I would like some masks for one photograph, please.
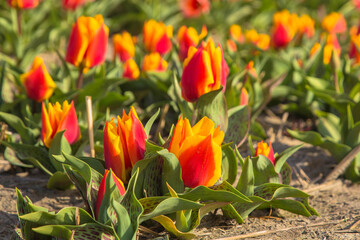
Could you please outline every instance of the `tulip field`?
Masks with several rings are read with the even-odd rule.
[[[154,239],[360,239],[360,0],[297,0],[293,1],[243,0],[5,0],[0,3],[0,221],[0,239],[87,239],[115,240]]]

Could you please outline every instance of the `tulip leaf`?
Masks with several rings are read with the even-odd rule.
[[[0,118],[4,121],[14,129],[15,129],[17,133],[21,136],[22,141],[27,144],[34,144],[37,137],[40,133],[38,129],[32,129],[28,127],[26,127],[23,121],[18,117],[14,115],[8,113],[2,112],[0,112]]]
[[[57,171],[50,177],[47,184],[47,188],[52,189],[56,189],[63,190],[70,189],[73,185],[67,174],[63,172]]]
[[[80,193],[82,197],[84,202],[86,205],[88,210],[90,211],[90,206],[87,200],[87,183],[77,170],[72,169],[69,165],[62,165],[64,166],[64,170],[67,175],[72,182]]]
[[[151,140],[146,139],[145,142],[145,150],[144,159],[148,159],[154,157],[158,155],[157,151],[160,151],[164,149],[164,148],[157,145],[150,141]]]
[[[287,131],[290,135],[291,136],[297,139],[306,143],[309,143],[315,146],[317,146],[321,145],[324,141],[322,137],[319,133],[312,131],[300,132],[302,131],[295,131],[288,129],[287,130]]]
[[[237,185],[236,189],[247,196],[252,196],[254,192],[254,175],[253,164],[250,158],[248,156],[244,161],[244,162],[241,173],[240,178]]]
[[[155,114],[149,119],[144,128],[146,133],[146,136],[149,137],[150,131],[153,124],[157,118],[160,112],[160,107]]]
[[[179,106],[181,112],[185,118],[190,119],[191,119],[193,113],[192,108],[191,108],[189,103],[183,99],[181,93],[181,89],[177,78],[175,73],[174,71],[173,78],[173,94],[175,97],[176,98],[172,100],[175,100]],[[170,93],[169,95],[171,95]]]
[[[249,202],[250,201],[248,197],[242,193],[232,186],[233,185],[227,182],[228,181],[224,181],[220,184],[212,187],[210,188],[217,191],[220,190],[230,192],[236,195],[241,198],[245,201]]]
[[[230,146],[226,146],[228,147],[222,148],[222,160],[221,169],[222,175],[221,179],[226,181],[232,184],[235,180],[237,175],[237,168],[238,164],[237,161],[236,156],[233,150]]]
[[[105,172],[105,161],[102,159],[95,158],[89,157],[79,156],[78,158],[88,164],[90,168],[97,171],[99,173],[103,175]]]
[[[16,156],[16,152],[12,149],[8,147],[6,147],[4,153],[4,159],[10,162],[11,165],[27,168],[32,168],[35,166],[31,164],[29,164],[23,163],[23,162],[19,160]]]
[[[64,152],[68,154],[71,154],[71,147],[64,135],[65,129],[64,131],[58,132],[55,135],[49,149],[49,157],[52,164],[57,171],[63,171],[62,164],[54,159],[53,155],[61,155],[62,152]]]
[[[319,146],[329,151],[334,158],[339,162],[340,161],[352,150],[350,146],[344,144],[338,143],[334,143],[334,142],[327,139],[325,139],[323,143]]]
[[[250,114],[247,106],[238,106],[228,110],[229,118],[228,129],[226,132],[224,141],[227,142],[232,142],[236,145],[235,146],[239,147],[238,144],[242,143],[247,136],[249,131],[250,125]]]
[[[290,185],[291,181],[291,176],[292,172],[291,168],[289,164],[285,162],[282,167],[279,173],[281,177],[281,183],[283,184]]]
[[[350,165],[346,170],[345,175],[346,178],[351,180],[353,182],[360,182],[360,156],[358,153],[357,155],[354,159]]]
[[[161,224],[165,229],[176,237],[183,240],[186,240],[195,238],[197,236],[193,233],[186,233],[182,232],[177,229],[175,224],[172,219],[166,216],[162,215],[155,217],[152,219],[154,220]]]
[[[114,200],[111,203],[111,205],[114,210],[116,214],[117,219],[117,223],[115,225],[114,223],[114,228],[116,231],[120,239],[132,239],[133,236],[135,236],[134,230],[132,227],[130,218],[127,211],[124,206],[123,206],[118,202]]]
[[[290,156],[294,154],[297,151],[303,146],[303,144],[299,144],[301,145],[298,145],[288,148],[278,155],[275,160],[275,172],[279,174],[284,164]]]
[[[209,118],[215,123],[215,127],[219,126],[222,131],[226,132],[228,125],[228,115],[227,106],[224,94],[221,87],[221,89],[209,92],[203,95],[197,100],[196,104],[192,118],[192,123],[194,124],[200,120],[205,116]]]
[[[104,98],[103,96],[98,103],[99,105],[99,109],[103,111],[107,110],[106,109],[106,108],[110,108],[113,110],[123,105],[123,103],[129,99],[129,96],[120,94],[121,93],[115,92],[107,92],[105,96],[104,94]]]

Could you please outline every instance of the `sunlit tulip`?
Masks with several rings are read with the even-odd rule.
[[[254,67],[254,63],[255,62],[251,61],[246,65],[245,69],[247,72],[248,75],[249,73],[252,77],[257,78],[258,76],[256,70]]]
[[[95,209],[95,213],[96,219],[98,219],[99,213],[101,206],[105,194],[107,175],[108,177],[109,170],[105,169],[105,173],[101,181],[98,192]],[[114,173],[113,171],[112,173],[111,171],[113,180],[117,187],[119,191],[121,196],[125,194],[126,191],[123,183]]]
[[[248,104],[249,99],[247,90],[243,87],[241,90],[240,99],[240,105],[243,106],[247,106]]]
[[[143,31],[143,42],[146,50],[150,52],[157,52],[162,55],[167,53],[168,52],[169,52],[172,47],[171,39],[173,34],[173,27],[171,26],[167,26],[162,22],[158,22],[152,19],[148,21],[147,20],[144,24]]]
[[[182,61],[186,58],[188,53],[188,49],[192,46],[196,47],[201,39],[205,37],[207,34],[207,30],[205,26],[203,26],[202,30],[200,34],[200,36],[197,32],[193,27],[189,27],[183,26],[179,29],[178,33],[179,49],[179,57]]]
[[[200,185],[207,186],[212,186],[218,181],[221,175],[221,170],[222,154],[221,145],[224,138],[224,133],[218,129],[219,127],[215,128],[215,124],[207,117],[202,118],[197,124],[192,127],[189,122],[188,119],[180,117],[175,127],[174,133],[170,142],[169,151],[177,157],[180,163],[182,171],[182,178],[185,185],[193,188]]]
[[[90,0],[62,0],[62,5],[64,9],[69,10],[74,10],[79,7],[80,7],[85,4],[85,3]]]
[[[288,44],[293,38],[298,30],[298,26],[299,20],[298,16],[295,13],[291,14],[288,10],[284,10],[274,14],[273,18],[272,39],[273,47],[278,48],[286,47]]]
[[[267,34],[259,34],[255,29],[251,29],[244,32],[245,37],[245,41],[254,45],[258,48],[265,51],[266,50],[269,48],[270,42],[270,36]]]
[[[230,52],[236,52],[237,50],[237,46],[234,40],[232,39],[227,39],[227,48],[228,48]]]
[[[351,39],[351,43],[349,55],[350,58],[355,59],[355,64],[360,64],[360,53],[359,48],[360,50],[360,27],[355,27],[351,29],[350,33]]]
[[[144,158],[145,144],[145,140],[147,137],[144,128],[137,115],[135,110],[132,106],[128,116],[123,109],[123,113],[122,118],[117,117],[117,126],[113,118],[111,121],[107,121],[105,126],[103,140],[104,148],[105,164],[107,169],[111,168],[118,177],[125,183],[127,183],[130,177],[131,170],[135,163]]]
[[[274,166],[275,164],[275,159],[273,150],[271,142],[269,142],[269,145],[268,145],[262,141],[258,143],[256,150],[255,157],[262,155],[266,157],[271,161]]]
[[[309,38],[310,38],[314,35],[315,31],[315,21],[309,16],[305,14],[301,16],[299,20],[299,33],[308,37]]]
[[[34,8],[38,5],[39,1],[40,0],[7,0],[8,3],[11,7],[19,9],[29,9]]]
[[[327,36],[326,43],[324,47],[324,51],[323,62],[325,64],[329,64],[330,61],[333,54],[334,53],[338,55],[336,56],[340,56],[341,52],[341,48],[335,34],[332,34]]]
[[[48,103],[48,108],[47,110],[44,101],[42,107],[42,123],[41,138],[45,146],[49,148],[51,144],[53,139],[58,132],[65,130],[64,135],[67,140],[71,145],[81,138],[80,130],[78,125],[78,121],[73,101],[70,105],[67,101],[64,101],[62,106],[58,101],[54,104]]]
[[[114,52],[114,56],[118,55],[119,56],[121,61],[124,62],[133,57],[134,57],[135,53],[135,48],[132,36],[126,31],[125,31],[121,33],[123,34],[115,34],[112,39],[113,39]]]
[[[339,33],[343,33],[345,32],[347,28],[345,19],[343,15],[339,13],[335,12],[332,12],[323,19],[322,24],[322,28],[328,32],[328,33],[333,34]]]
[[[199,17],[200,15],[208,13],[210,9],[210,1],[208,0],[179,0],[180,8],[184,16],[188,18],[192,18]]]
[[[123,77],[132,80],[134,80],[139,78],[140,72],[138,67],[136,63],[133,59],[128,59],[124,64],[124,66]]]
[[[204,94],[219,89],[222,85],[224,92],[226,85],[226,79],[229,72],[229,69],[224,59],[223,52],[221,46],[216,47],[212,39],[211,39],[206,43],[203,42],[201,46],[197,49],[194,47],[190,47],[187,58],[185,60],[183,66],[183,72],[181,80],[181,85],[182,95],[185,100],[191,102],[195,101]]]
[[[311,57],[315,56],[321,49],[321,44],[319,43],[315,43],[311,49],[310,52],[309,56],[310,54],[310,58]]]
[[[151,53],[147,55],[144,56],[142,66],[142,70],[146,72],[149,71],[156,71],[160,72],[162,71],[166,71],[168,63],[161,57],[159,53],[155,52],[156,53]]]
[[[242,30],[240,26],[236,24],[232,24],[234,25],[231,25],[229,30],[229,34],[231,38],[239,43],[243,43],[244,41],[244,35],[242,34]]]
[[[82,69],[86,72],[90,68],[103,63],[105,61],[105,57],[108,44],[108,37],[109,31],[108,27],[104,23],[102,15],[97,15],[94,17],[87,17],[83,16],[79,17],[74,25],[73,25],[67,49],[66,57],[66,61]]]
[[[360,0],[354,0],[352,1],[355,6],[359,11],[360,9]]]
[[[53,93],[56,86],[54,82],[48,72],[43,62],[43,59],[39,57],[35,57],[35,58],[32,64],[32,67],[29,72],[25,73],[20,76],[20,80],[24,86],[28,97],[38,102],[45,100],[50,98]]]

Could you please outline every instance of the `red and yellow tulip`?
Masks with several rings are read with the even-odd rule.
[[[139,78],[140,72],[138,66],[134,60],[132,59],[128,59],[124,64],[124,66],[123,77],[132,80],[134,80]]]
[[[192,27],[189,27],[183,26],[179,29],[178,34],[179,48],[179,56],[182,61],[187,57],[188,51],[190,47],[191,46],[196,47],[201,39],[203,39],[207,34],[207,29],[204,25],[200,34],[196,33],[198,32]]]
[[[154,52],[156,53],[151,53],[147,55],[144,56],[142,66],[142,70],[146,72],[149,71],[155,71],[159,72],[166,71],[168,63],[164,60],[158,52]]]
[[[243,87],[241,90],[240,99],[240,105],[243,106],[247,106],[248,104],[249,99],[247,90]]]
[[[32,67],[29,72],[25,73],[20,76],[20,80],[24,86],[28,97],[38,102],[40,102],[50,98],[53,93],[56,86],[54,82],[48,72],[43,62],[43,59],[39,57],[35,57],[35,58],[32,64]]]
[[[198,17],[203,14],[208,13],[210,9],[210,1],[208,0],[179,0],[180,8],[183,14],[186,18],[194,18]]]
[[[39,1],[40,0],[7,0],[8,3],[11,7],[19,9],[29,9],[34,8],[38,5]]]
[[[347,28],[345,19],[343,15],[339,13],[335,12],[332,12],[323,19],[322,24],[322,28],[326,31],[331,34],[343,33],[345,32]]]
[[[219,127],[215,128],[215,124],[207,117],[202,118],[197,124],[192,127],[189,122],[188,119],[180,117],[176,126],[170,143],[169,150],[172,153],[177,157],[180,163],[182,171],[182,178],[185,185],[186,186],[193,188],[200,185],[207,186],[212,186],[218,181],[221,175],[221,170],[222,154],[221,145],[224,138],[224,133],[218,129]]]
[[[87,17],[83,16],[79,17],[74,25],[73,25],[67,49],[66,58],[65,56],[66,61],[76,66],[77,67],[82,68],[85,72],[89,69],[104,62],[108,44],[108,37],[109,31],[108,27],[104,23],[102,15],[97,15],[94,17]]]
[[[240,26],[236,24],[234,24],[230,26],[229,30],[229,34],[232,39],[241,44],[242,43],[243,43],[245,39],[244,40],[244,35],[242,34],[242,30]]]
[[[245,37],[245,41],[254,45],[258,48],[264,51],[268,50],[270,43],[270,36],[267,34],[259,34],[255,29],[251,29],[244,32]]]
[[[275,159],[273,150],[271,142],[270,141],[268,146],[268,144],[262,141],[258,143],[256,150],[255,157],[262,155],[266,157],[271,161],[274,166],[275,164]]]
[[[197,100],[201,95],[218,89],[222,86],[225,91],[226,83],[226,79],[229,72],[229,69],[224,59],[223,52],[221,46],[216,47],[212,39],[210,39],[207,43],[203,43],[198,49],[194,47],[189,48],[188,56],[185,60],[183,66],[183,72],[181,80],[181,84],[182,96],[186,101],[193,102]]]
[[[326,39],[326,43],[324,47],[323,63],[325,64],[329,64],[330,61],[333,54],[334,53],[338,55],[336,56],[340,56],[341,52],[341,48],[335,34],[329,34]]]
[[[350,33],[351,39],[351,43],[349,55],[350,58],[354,58],[355,60],[355,64],[360,64],[360,50],[359,52],[360,46],[360,27],[355,27],[351,29]]]
[[[147,20],[144,24],[143,31],[143,42],[146,50],[153,53],[157,52],[162,55],[165,54],[171,50],[172,46],[171,40],[173,33],[173,27],[171,26],[167,26],[162,22],[158,22],[152,19],[148,21]]]
[[[122,117],[123,118],[117,117],[117,126],[113,118],[111,121],[107,121],[105,126],[103,139],[104,143],[104,148],[105,164],[107,169],[111,168],[118,177],[125,183],[127,183],[130,177],[131,170],[135,163],[144,158],[145,145],[145,141],[147,138],[144,128],[137,115],[135,110],[132,106],[128,116],[124,109]]]
[[[112,39],[113,39],[114,53],[114,58],[117,54],[119,56],[121,61],[124,62],[133,57],[134,57],[135,53],[135,48],[132,36],[126,31],[125,31],[121,33],[123,34],[115,34]]]
[[[297,15],[293,13],[292,15],[288,10],[284,10],[274,14],[273,18],[272,39],[273,47],[278,48],[286,47],[288,44],[293,38],[298,30],[298,25],[299,19]]]
[[[49,148],[51,144],[53,139],[58,132],[65,130],[64,135],[67,140],[71,145],[81,138],[80,130],[78,125],[78,121],[73,101],[70,105],[67,101],[64,101],[62,106],[58,101],[54,104],[48,103],[48,108],[47,110],[44,101],[42,107],[42,123],[41,138],[45,146]]]
[[[313,36],[315,32],[315,22],[309,15],[303,14],[299,19],[299,33],[308,37],[309,38],[313,37]]]
[[[100,209],[105,193],[106,185],[106,181],[109,171],[110,170],[105,169],[105,173],[101,181],[98,192],[95,209],[95,216],[97,220],[98,218]],[[121,195],[121,196],[125,194],[126,191],[123,182],[113,173],[115,172],[111,172],[112,174],[113,181],[114,181]]]
[[[80,7],[85,4],[88,0],[62,0],[62,5],[64,9],[69,10],[74,10],[79,7]]]

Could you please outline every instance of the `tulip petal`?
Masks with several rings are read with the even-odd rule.
[[[42,123],[41,138],[45,146],[49,148],[52,141],[53,130],[49,116],[45,106],[45,104],[43,101],[42,106]]]
[[[94,66],[98,65],[104,62],[106,54],[106,52],[108,44],[108,34],[109,30],[107,28],[103,23],[96,33],[89,45],[84,58],[86,63],[85,66],[90,68]]]
[[[75,103],[71,102],[70,106],[64,114],[64,118],[60,121],[59,126],[59,130],[57,131],[61,131],[65,130],[64,135],[67,140],[70,144],[72,144],[78,140],[79,140],[81,136],[80,131],[78,124],[78,121],[75,109],[74,104]],[[64,111],[64,106],[63,109]]]

